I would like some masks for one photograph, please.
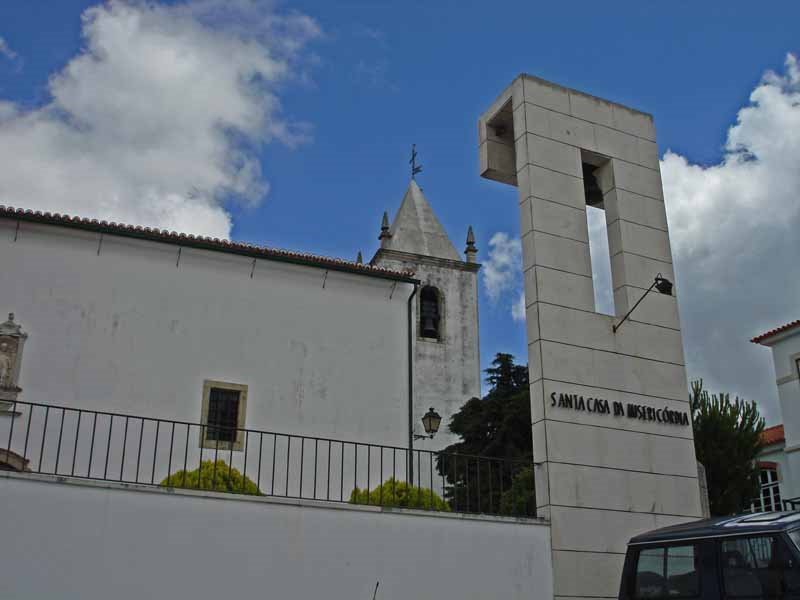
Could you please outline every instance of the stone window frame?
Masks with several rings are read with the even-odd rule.
[[[445,342],[446,337],[446,321],[445,296],[440,287],[431,283],[426,283],[420,286],[416,301],[417,309],[416,324],[418,341],[441,344]],[[425,288],[431,288],[436,292],[439,311],[439,319],[438,338],[427,337],[422,335],[422,313],[421,309],[422,299],[422,290]]]
[[[246,413],[248,390],[248,385],[216,380],[204,380],[202,394],[201,423],[199,444],[202,449],[243,451],[244,442],[244,429],[246,421]],[[237,430],[236,439],[232,442],[208,439],[208,418],[211,388],[218,389],[239,391],[239,399],[237,419]]]

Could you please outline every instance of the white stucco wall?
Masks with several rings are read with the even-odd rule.
[[[800,383],[796,362],[800,357],[800,332],[792,330],[769,341],[772,350],[778,394],[784,428],[785,440],[784,455],[781,460],[762,457],[766,460],[773,460],[780,463],[781,490],[783,499],[800,497]]]
[[[179,264],[177,246],[106,235],[99,246],[100,234],[39,224],[21,223],[14,242],[16,221],[0,219],[0,314],[13,313],[29,335],[22,368],[22,400],[196,422],[201,418],[201,389],[206,378],[249,385],[246,427],[404,446],[407,438],[407,363],[406,304],[412,285],[332,271],[259,259],[250,278],[253,261],[247,257],[183,248]]]
[[[3,566],[0,595],[5,600],[48,598],[91,600],[161,598],[194,600],[232,598],[371,600],[378,581],[377,600],[429,598],[461,600],[497,598],[527,600],[548,600],[553,597],[548,526],[541,524],[382,512],[366,509],[295,506],[259,500],[247,501],[172,494],[164,491],[133,491],[82,485],[43,482],[0,473],[0,493],[7,518],[0,520],[0,562]]]

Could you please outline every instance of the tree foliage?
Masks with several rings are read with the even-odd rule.
[[[389,506],[411,508],[416,508],[446,512],[450,512],[451,508],[441,497],[428,488],[411,486],[406,481],[399,481],[394,478],[390,478],[372,490],[356,488],[351,492],[350,502],[354,504],[366,504],[380,506]]]
[[[486,381],[491,387],[485,397],[469,399],[451,418],[448,427],[450,432],[459,436],[460,441],[447,447],[437,459],[437,471],[446,481],[445,498],[457,510],[533,515],[535,511],[532,470],[532,446],[530,400],[527,366],[515,364],[513,355],[498,353],[487,372]],[[478,456],[491,458],[496,460],[478,460]]]
[[[705,467],[711,515],[729,515],[746,509],[759,492],[759,475],[756,460],[762,445],[761,438],[765,423],[759,412],[755,402],[748,402],[737,397],[732,402],[728,393],[710,395],[705,389],[702,380],[692,381],[690,398],[697,460]]]
[[[251,495],[262,495],[256,484],[242,474],[235,468],[230,467],[224,460],[217,460],[215,465],[213,460],[202,461],[200,468],[188,471],[180,470],[170,475],[160,482],[161,486],[190,489],[199,489],[230,493],[235,493]]]

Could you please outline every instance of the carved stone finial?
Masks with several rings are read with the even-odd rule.
[[[465,253],[467,261],[468,262],[472,263],[476,261],[476,255],[478,251],[475,245],[475,239],[473,231],[472,226],[469,226],[467,234]]]
[[[390,237],[391,238],[390,228],[388,214],[385,210],[382,219],[381,228],[381,232],[378,239],[381,241],[382,248]]]

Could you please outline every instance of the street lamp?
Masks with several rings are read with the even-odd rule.
[[[658,292],[665,295],[672,295],[673,283],[658,273],[654,279],[654,281],[641,297],[634,305],[624,316],[620,322],[612,326],[612,331],[615,333],[626,320],[628,317],[642,301],[649,292],[655,287]]]
[[[421,418],[426,435],[414,434],[414,439],[432,439],[438,431],[441,423],[442,417],[431,407],[427,413]]]

